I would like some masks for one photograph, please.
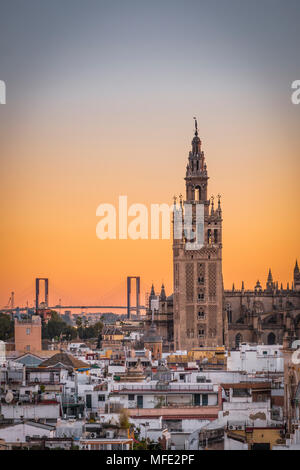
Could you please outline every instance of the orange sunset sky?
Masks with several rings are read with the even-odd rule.
[[[193,116],[197,116],[199,129],[209,173],[209,194],[222,194],[223,224],[223,275],[225,288],[239,287],[244,279],[246,288],[252,289],[258,278],[265,285],[269,266],[276,282],[291,283],[295,259],[300,259],[299,241],[300,107],[291,103],[291,82],[300,78],[296,36],[300,15],[294,1],[287,5],[274,1],[271,16],[260,6],[271,2],[248,3],[246,11],[237,1],[227,1],[227,8],[213,2],[167,2],[149,5],[132,2],[71,2],[67,0],[37,7],[35,2],[18,2],[18,14],[15,6],[7,6],[0,21],[0,79],[5,80],[7,88],[7,105],[0,105],[1,203],[1,237],[0,306],[6,305],[11,291],[15,291],[15,305],[33,304],[35,277],[48,277],[50,285],[50,305],[56,304],[61,297],[63,304],[126,304],[126,275],[141,276],[142,303],[153,282],[157,289],[164,281],[168,296],[172,291],[172,257],[171,240],[99,240],[96,236],[96,209],[100,203],[117,204],[119,195],[128,195],[128,203],[172,203],[173,194],[184,193],[184,176],[193,130]]]

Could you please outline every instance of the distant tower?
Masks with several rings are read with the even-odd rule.
[[[191,236],[187,236],[189,232],[175,235],[175,222],[173,230],[173,259],[174,281],[174,349],[188,349],[201,346],[215,346],[224,344],[223,319],[223,290],[222,267],[222,215],[220,197],[218,195],[218,206],[215,210],[213,199],[209,200],[207,194],[208,180],[207,167],[205,161],[204,153],[201,149],[201,141],[198,135],[197,122],[195,118],[195,133],[192,142],[192,149],[189,154],[185,180],[186,184],[186,199],[183,203],[183,213],[188,205],[192,208],[192,230],[196,233],[201,233],[196,223],[196,213],[203,210],[204,216],[204,237],[202,246],[191,248]],[[173,221],[180,217],[181,203],[178,209],[175,204]]]
[[[41,320],[40,316],[36,315],[32,315],[31,319],[21,320],[15,318],[14,325],[15,350],[21,352],[34,352],[42,350],[42,337],[41,328],[42,330]]]
[[[272,291],[274,288],[274,284],[272,275],[271,270],[270,268],[269,270],[266,286],[267,291]]]
[[[294,271],[294,290],[299,291],[300,291],[300,273],[297,260],[296,261]]]
[[[260,293],[262,292],[262,288],[259,279],[256,284],[254,289],[255,293]]]
[[[144,344],[145,348],[150,350],[152,354],[153,360],[157,360],[162,358],[162,344],[163,342],[162,337],[158,334],[156,326],[154,322],[153,321],[147,333],[145,334],[144,339]]]
[[[166,299],[166,294],[164,285],[163,283],[161,287],[160,300],[165,301]]]

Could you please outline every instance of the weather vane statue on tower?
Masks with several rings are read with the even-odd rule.
[[[198,135],[198,132],[197,119],[196,117],[193,118],[195,122],[195,135]]]

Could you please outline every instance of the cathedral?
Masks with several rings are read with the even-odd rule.
[[[241,342],[264,344],[282,344],[284,337],[292,341],[300,338],[300,273],[297,261],[294,270],[293,282],[290,288],[289,283],[285,288],[274,281],[270,268],[264,289],[258,280],[253,290],[245,290],[243,281],[240,289],[224,290],[222,272],[222,212],[220,195],[215,208],[214,196],[208,198],[208,171],[201,140],[198,135],[197,121],[195,119],[195,131],[187,161],[185,180],[186,191],[185,200],[180,194],[179,201],[174,198],[173,225],[173,295],[167,296],[163,284],[158,294],[152,285],[146,317],[146,326],[150,326],[154,321],[158,333],[163,339],[163,350],[191,350],[191,348],[225,346],[229,348],[237,348]],[[184,224],[184,218],[188,206],[190,210],[190,224],[187,230]],[[182,222],[179,236],[176,222],[181,218]],[[202,219],[196,216],[202,213]],[[197,237],[198,232],[203,236]]]

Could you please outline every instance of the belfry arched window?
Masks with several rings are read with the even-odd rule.
[[[212,242],[212,234],[211,229],[208,229],[207,232],[207,240],[208,244],[211,244]]]
[[[195,200],[197,201],[201,201],[201,188],[200,186],[196,186],[195,189]]]
[[[218,242],[218,230],[216,229],[214,229],[214,243],[217,244]]]

